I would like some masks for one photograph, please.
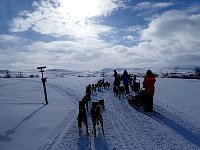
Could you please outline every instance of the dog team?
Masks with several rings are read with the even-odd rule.
[[[104,135],[103,118],[102,114],[105,108],[104,101],[104,99],[101,99],[97,101],[93,102],[92,103],[91,94],[95,93],[97,89],[100,90],[111,87],[109,86],[111,85],[107,82],[104,82],[104,79],[97,81],[97,84],[90,84],[87,86],[86,87],[86,93],[85,95],[79,103],[78,123],[79,130],[79,134],[81,134],[82,130],[82,124],[84,124],[86,128],[86,134],[89,135],[88,126],[88,121],[87,112],[89,112],[89,105],[91,109],[90,110],[91,117],[93,128],[94,137],[96,137],[96,129],[97,125],[101,125],[101,127],[103,135]]]
[[[116,70],[114,70],[114,88],[113,86],[114,95],[115,97],[119,97],[119,99],[122,95],[124,98],[124,94],[128,94],[126,97],[131,105],[137,106],[138,108],[142,108],[144,111],[149,112],[153,112],[153,98],[155,91],[155,85],[154,87],[156,80],[155,75],[153,74],[151,70],[147,70],[145,75],[144,77],[143,86],[140,90],[140,82],[137,82],[136,79],[136,75],[133,76],[133,79],[128,73],[126,70],[124,70],[123,75],[118,74]],[[129,85],[134,93],[134,95],[130,95],[129,87]],[[123,83],[123,85],[120,84],[121,80]]]
[[[131,105],[140,108],[144,109],[144,111],[151,112],[153,111],[153,98],[155,89],[154,85],[156,80],[154,75],[151,70],[147,70],[146,75],[144,78],[143,84],[143,88],[141,90],[140,87],[140,82],[136,82],[136,77],[135,75],[132,81],[132,79],[126,70],[124,70],[124,72],[122,76],[120,76],[114,69],[114,80],[113,87],[114,97],[124,97],[127,93],[128,95],[126,97]],[[96,126],[100,124],[102,129],[102,133],[104,134],[103,119],[102,113],[105,107],[104,104],[104,99],[95,102],[91,102],[91,94],[94,94],[97,90],[100,91],[103,89],[109,88],[110,87],[110,83],[106,82],[105,83],[103,78],[96,83],[98,84],[89,84],[86,88],[86,94],[83,98],[82,101],[79,101],[79,109],[78,120],[79,134],[81,133],[82,127],[82,123],[84,123],[86,127],[86,132],[88,136],[89,134],[88,127],[87,112],[89,112],[89,105],[91,109],[90,111],[93,128],[94,135],[96,138]],[[134,96],[130,95],[129,86],[131,86],[131,88],[135,94]],[[123,81],[123,85],[120,84],[121,81]]]

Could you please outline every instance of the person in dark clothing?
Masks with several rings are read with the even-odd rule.
[[[87,94],[91,95],[92,91],[91,93],[92,90],[91,88],[92,88],[90,83],[87,87],[86,85],[86,94]]]
[[[134,75],[133,80],[133,82],[136,82],[136,77],[138,76]]]
[[[114,81],[114,86],[120,86],[120,77],[117,77]]]
[[[114,80],[116,80],[118,78],[118,74],[116,70],[114,70]]]
[[[137,80],[136,75],[134,75],[133,82],[133,86],[132,87],[134,88],[132,88],[134,92],[139,92],[140,88],[140,80],[138,83]]]
[[[122,76],[122,80],[125,87],[125,93],[128,94],[129,94],[129,87],[130,77],[127,71],[125,69]]]
[[[120,84],[120,79],[118,74],[116,70],[114,70],[114,81],[113,84],[115,89],[116,85],[118,88]]]
[[[155,90],[154,83],[155,85],[156,78],[155,80],[155,75],[153,74],[151,70],[147,70],[146,75],[144,78],[143,85],[143,86],[145,89],[145,100],[146,98],[145,102],[146,100],[145,104],[146,102],[145,107],[145,111],[149,111],[149,112],[153,111],[153,98]]]

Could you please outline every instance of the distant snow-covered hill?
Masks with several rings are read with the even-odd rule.
[[[145,71],[145,69],[143,68],[105,68],[100,71],[108,73],[113,73],[114,69],[119,73],[123,73],[124,70],[127,70],[129,74],[130,73],[144,73]]]

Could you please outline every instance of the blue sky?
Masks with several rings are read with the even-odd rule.
[[[200,65],[200,2],[193,0],[188,0],[156,1],[152,0],[148,1],[130,0],[83,0],[85,1],[76,0],[1,0],[0,11],[0,69],[21,70],[34,69],[38,66],[46,66],[49,68],[59,68],[77,70],[83,69],[90,70],[97,70],[110,67],[115,68],[121,67],[161,69],[179,67],[192,68]]]

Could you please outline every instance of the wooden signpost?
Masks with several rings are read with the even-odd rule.
[[[47,94],[46,89],[46,85],[45,84],[47,81],[47,76],[45,79],[43,75],[44,70],[43,69],[47,67],[45,66],[41,67],[37,67],[37,69],[40,69],[40,71],[38,71],[42,73],[42,77],[41,80],[43,84],[44,90],[45,100],[47,106],[48,103]]]

